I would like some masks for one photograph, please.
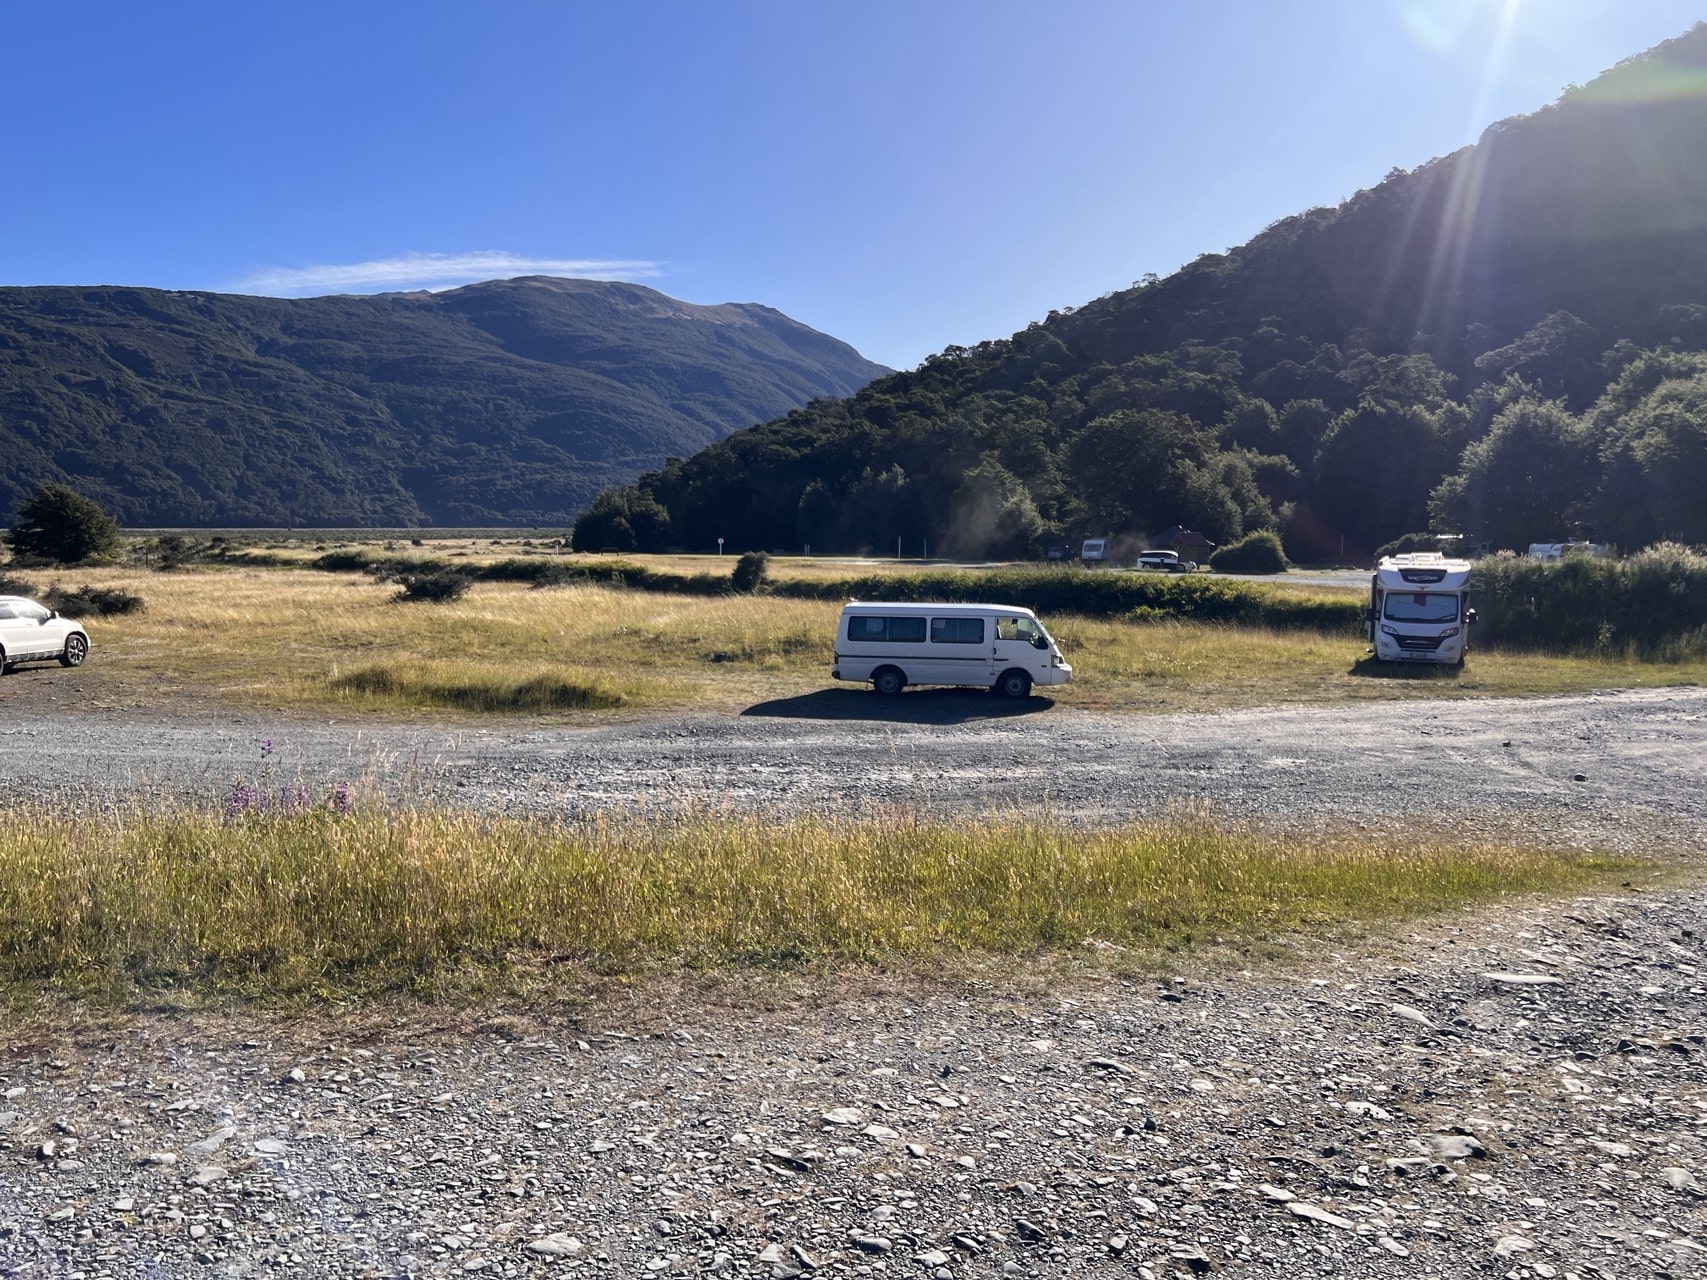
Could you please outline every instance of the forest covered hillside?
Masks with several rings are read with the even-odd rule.
[[[689,454],[731,432],[818,398],[847,395],[885,371],[842,343],[761,305],[696,306],[632,284],[529,276],[441,292],[285,299],[114,287],[0,288],[0,518],[8,518],[41,483],[63,483],[90,495],[130,526],[281,525],[564,524],[583,511],[595,494],[674,454]]]
[[[1494,124],[1475,145],[1388,178],[1337,207],[1312,209],[1274,224],[1246,244],[1037,322],[1010,338],[950,349],[843,399],[820,399],[601,495],[577,529],[578,544],[646,550],[681,547],[878,549],[970,556],[1030,556],[1052,540],[1193,526],[1220,543],[1257,528],[1279,528],[1295,559],[1349,556],[1430,526],[1506,547],[1587,535],[1633,547],[1663,539],[1707,542],[1707,31],[1701,24],[1531,114]]]

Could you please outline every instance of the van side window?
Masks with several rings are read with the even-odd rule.
[[[926,635],[926,623],[923,617],[894,617],[855,615],[848,618],[847,638],[850,642],[879,643],[923,643]]]
[[[979,644],[983,642],[985,626],[983,618],[931,618],[931,642],[936,643],[963,644]]]

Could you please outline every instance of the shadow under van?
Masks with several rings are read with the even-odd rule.
[[[938,724],[957,724],[1035,714],[1055,706],[1052,698],[1034,694],[1022,699],[998,698],[986,689],[960,687],[912,689],[897,697],[877,698],[864,688],[831,688],[789,698],[774,699],[752,705],[740,713],[744,716],[803,719]]]

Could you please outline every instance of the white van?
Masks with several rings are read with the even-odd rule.
[[[893,696],[909,685],[970,685],[987,687],[1009,698],[1027,698],[1033,685],[1059,685],[1071,681],[1072,669],[1035,615],[1025,608],[991,604],[848,603],[843,610],[836,630],[834,680],[870,681],[878,693]]]

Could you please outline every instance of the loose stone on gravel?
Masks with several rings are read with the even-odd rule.
[[[387,1020],[186,1018],[160,1015],[10,1036],[0,1050],[0,1272],[98,1280],[219,1277],[666,1276],[876,1277],[1339,1276],[1355,1278],[1707,1275],[1707,1203],[1695,1174],[1707,1159],[1707,903],[1695,889],[1640,878],[1628,890],[1553,904],[1516,897],[1485,910],[1387,925],[1367,942],[1302,947],[1295,965],[1253,974],[1205,966],[1184,982],[1093,971],[1013,986],[888,975],[828,984],[741,1010],[640,998],[579,1019],[567,1014],[455,1026]],[[1527,743],[1589,723],[1614,740],[1564,814],[1585,847],[1639,847],[1652,817],[1704,815],[1707,693],[1443,709],[1431,729],[1454,732],[1467,805],[1489,796],[1487,755],[1514,717],[1530,720],[1523,751],[1498,753],[1525,813],[1557,799],[1561,769],[1531,764]],[[1167,761],[1237,812],[1301,822],[1366,812],[1380,771],[1440,754],[1436,737],[1338,775],[1358,717],[1233,715],[1162,727]],[[455,755],[457,775],[523,812],[635,796],[656,779],[639,748],[614,747],[633,779],[594,761],[612,738],[571,732],[503,736],[493,750]],[[1275,727],[1352,730],[1297,751],[1314,788],[1298,803],[1235,750],[1225,744]],[[899,726],[884,769],[920,742],[938,742],[970,769],[992,751],[991,725]],[[733,777],[742,726],[707,752],[709,787]],[[1094,783],[1129,777],[1137,732],[1095,749],[1115,761]],[[508,783],[521,742],[546,746],[535,781]],[[1649,809],[1624,809],[1612,788],[1626,782]],[[1060,813],[1095,801],[1076,779]],[[1103,723],[1089,716],[1058,721],[1083,734]],[[846,726],[804,726],[827,744]],[[783,783],[742,796],[786,799]]]

